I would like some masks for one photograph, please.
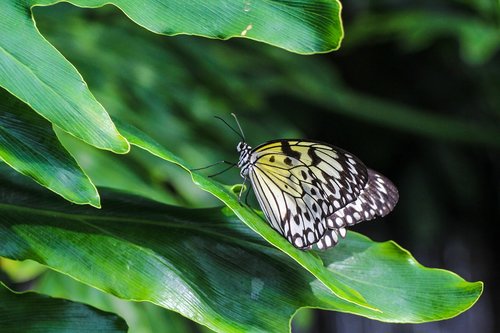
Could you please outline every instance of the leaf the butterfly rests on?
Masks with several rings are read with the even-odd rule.
[[[240,142],[237,147],[240,157],[238,164],[242,178],[250,180],[258,201],[272,227],[296,247],[302,249],[309,249],[314,245],[321,249],[333,247],[341,237],[345,236],[347,227],[363,221],[386,215],[393,209],[398,200],[398,191],[391,181],[377,172],[367,168],[358,158],[343,150],[321,142],[294,140],[275,140],[263,144],[253,149],[244,142]]]

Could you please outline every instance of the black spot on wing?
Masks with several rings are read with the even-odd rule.
[[[311,147],[311,148],[308,149],[307,153],[308,155],[311,159],[311,164],[314,166],[318,165],[321,161],[321,160],[317,154],[316,155],[315,149]]]
[[[288,141],[284,140],[282,141],[281,142],[281,149],[284,154],[298,160],[300,160],[301,156],[301,153],[297,151],[292,150],[292,149]]]
[[[290,209],[287,209],[286,214],[285,212],[284,220],[286,221],[290,221],[291,216],[291,212]]]

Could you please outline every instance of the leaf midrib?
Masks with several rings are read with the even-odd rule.
[[[88,220],[108,221],[124,223],[134,223],[140,225],[151,225],[161,227],[167,227],[171,228],[192,230],[193,229],[204,234],[226,239],[238,245],[246,244],[247,248],[269,248],[268,246],[228,235],[207,230],[206,228],[196,228],[198,225],[186,220],[178,218],[169,218],[172,222],[163,222],[147,220],[136,218],[118,217],[108,216],[104,217],[96,215],[86,214],[73,214],[61,212],[57,210],[46,210],[23,206],[19,206],[0,203],[0,211],[4,210],[8,211],[10,210],[21,211],[43,216],[53,217],[55,216],[64,219],[75,220],[85,224],[90,224],[93,226]],[[230,226],[222,224],[217,224],[217,227],[231,229]],[[109,231],[105,232],[118,238],[118,236]],[[193,225],[189,225],[181,224],[186,222]],[[181,223],[175,223],[175,221],[179,222]]]

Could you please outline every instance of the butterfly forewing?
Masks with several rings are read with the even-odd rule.
[[[294,195],[297,191],[283,190],[284,187],[282,183],[275,183],[265,169],[256,165],[250,173],[250,178],[260,205],[274,229],[278,230],[290,242],[298,248],[303,248],[315,243],[320,239],[326,229],[326,223],[322,212],[316,198],[306,192],[306,190],[301,190],[301,195]]]

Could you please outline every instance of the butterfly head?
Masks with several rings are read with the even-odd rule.
[[[246,143],[242,141],[240,142],[239,142],[236,149],[237,149],[237,152],[241,154],[242,151],[250,150],[250,148],[247,143]]]

